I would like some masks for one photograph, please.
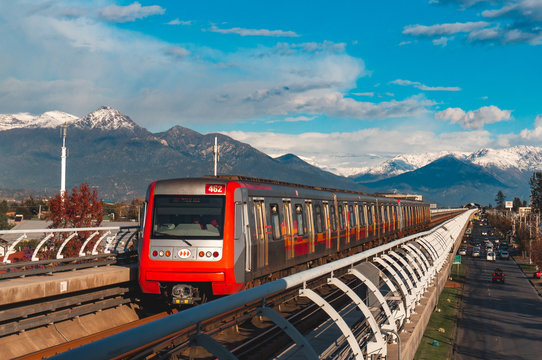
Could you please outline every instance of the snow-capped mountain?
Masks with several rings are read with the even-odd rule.
[[[472,153],[448,152],[444,151],[437,153],[407,154],[399,155],[376,166],[363,168],[361,172],[351,177],[357,180],[367,180],[367,181],[395,176],[418,169],[429,164],[438,159],[451,155],[459,159],[462,159],[485,168],[489,168],[494,167],[500,170],[515,169],[522,171],[542,170],[542,147],[530,146],[516,146],[511,148],[496,149],[484,148]]]
[[[482,149],[471,154],[465,157],[465,159],[475,164],[485,167],[493,166],[503,170],[515,168],[521,171],[529,171],[542,169],[542,147],[530,146],[517,146],[503,149]]]
[[[0,131],[21,128],[54,128],[64,124],[69,125],[75,122],[79,117],[60,111],[50,111],[39,115],[33,115],[28,113],[6,114],[0,114]]]
[[[73,123],[74,127],[88,129],[111,130],[116,130],[123,129],[132,131],[142,129],[141,127],[134,122],[131,118],[108,106],[102,106],[102,107],[79,119]]]

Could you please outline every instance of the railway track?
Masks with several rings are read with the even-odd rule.
[[[154,343],[145,345],[122,356],[123,359],[199,359],[216,358],[204,350],[191,346],[190,339],[195,333],[211,335],[240,359],[251,359],[253,354],[267,354],[271,356],[291,346],[291,339],[258,312],[261,303],[252,303],[201,324],[199,328],[191,327]],[[54,299],[41,304],[29,304],[13,309],[0,310],[0,333],[4,335],[42,324],[48,324],[68,319],[72,316],[80,316],[102,308],[118,306],[133,301],[133,294],[127,286],[111,289],[107,289],[95,294],[78,294],[69,298]],[[274,308],[280,315],[288,319],[303,333],[316,328],[328,319],[327,315],[307,299],[299,297],[297,289],[267,299],[266,306]],[[104,331],[21,357],[23,359],[41,359],[146,323],[168,315],[168,312],[161,312],[135,322]],[[332,291],[323,278],[310,285],[338,307],[344,306],[347,300],[342,292]],[[458,214],[440,214],[432,218],[429,228]],[[363,322],[355,325],[355,329],[364,329],[367,325]],[[257,355],[260,359],[268,357]],[[368,340],[359,338],[360,342]],[[339,350],[327,349],[332,352]],[[336,345],[340,348],[340,342]]]

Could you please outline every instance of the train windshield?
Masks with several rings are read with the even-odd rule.
[[[187,239],[223,239],[224,214],[225,208],[225,196],[185,195],[157,195],[154,199],[153,224],[151,238],[158,239],[170,239],[174,238]]]

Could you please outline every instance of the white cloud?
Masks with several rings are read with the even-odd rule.
[[[214,25],[208,30],[215,33],[228,34],[237,34],[243,36],[256,36],[279,37],[299,37],[299,35],[292,31],[275,30],[261,29],[250,29],[235,27],[236,28],[224,29],[219,28]]]
[[[165,13],[165,9],[161,7],[156,5],[148,6],[141,6],[140,2],[135,2],[131,4],[126,6],[111,5],[106,7],[100,11],[101,17],[108,21],[121,23],[134,21],[138,19],[142,19],[149,16],[156,15],[161,15]]]
[[[295,117],[286,117],[284,120],[284,121],[289,122],[306,122],[314,120],[315,118],[314,116],[310,117],[304,116],[297,116]]]
[[[418,82],[415,82],[407,80],[398,79],[391,82],[393,84],[404,86],[412,86],[421,90],[426,91],[461,91],[461,87],[444,87],[440,86],[438,87],[434,87],[428,86]]]
[[[526,129],[522,130],[519,135],[521,139],[532,141],[533,140],[537,142],[537,145],[539,145],[539,142],[542,141],[542,115],[538,115],[535,119],[534,124],[534,129],[530,130]]]
[[[409,25],[404,28],[403,33],[404,34],[416,36],[426,36],[430,37],[433,36],[450,35],[464,32],[468,33],[475,30],[486,27],[490,25],[490,23],[482,21],[477,22],[455,23],[438,24],[430,26],[420,25]]]
[[[352,94],[352,95],[359,96],[360,96],[374,97],[374,92],[355,92],[353,93]]]
[[[373,128],[351,132],[320,133],[316,132],[294,135],[271,132],[245,132],[237,131],[224,133],[237,140],[248,143],[273,157],[279,156],[287,153],[294,153],[306,161],[338,174],[349,175],[357,173],[364,167],[377,164],[398,154],[422,153],[427,152],[428,148],[435,152],[446,151],[473,152],[481,147],[493,145],[490,133],[484,130],[438,134],[428,131],[417,130],[406,133],[400,130],[386,130]]]
[[[431,42],[435,45],[439,46],[446,47],[449,40],[454,38],[442,37],[441,38],[435,39]]]
[[[174,46],[167,48],[165,51],[166,54],[178,59],[183,59],[190,55],[190,51],[182,47],[178,46]]]
[[[166,23],[168,25],[185,25],[185,26],[193,24],[192,23],[192,21],[181,21],[181,20],[177,18],[173,20]]]
[[[448,120],[452,123],[458,123],[461,127],[469,129],[481,129],[486,124],[509,120],[511,117],[511,110],[502,110],[495,106],[491,105],[492,106],[486,106],[476,110],[466,112],[459,108],[449,108],[439,112],[435,113],[435,118],[444,120]]]

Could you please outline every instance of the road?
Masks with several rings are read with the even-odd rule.
[[[467,267],[467,278],[464,289],[462,313],[459,320],[454,359],[474,359],[542,359],[542,299],[537,294],[525,276],[513,260],[498,260],[494,262],[486,261],[484,255],[480,259],[467,256],[462,258]],[[505,275],[505,284],[492,283],[492,274],[496,267],[501,268]],[[476,227],[473,231],[473,237],[477,235]]]

